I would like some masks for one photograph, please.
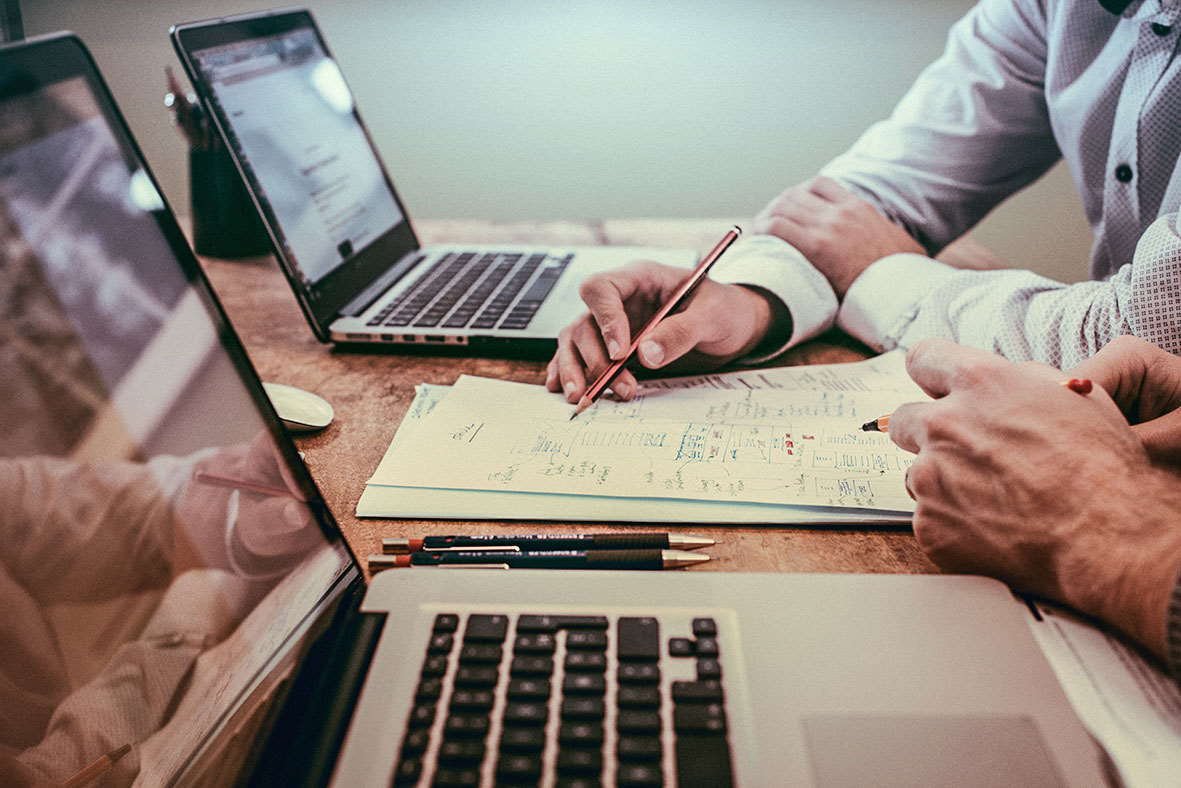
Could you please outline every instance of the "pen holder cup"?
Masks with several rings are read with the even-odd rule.
[[[195,252],[200,255],[222,258],[237,258],[252,257],[271,253],[272,246],[255,207],[227,150],[218,146],[210,149],[190,149],[189,154],[191,207],[193,223],[193,244]]]

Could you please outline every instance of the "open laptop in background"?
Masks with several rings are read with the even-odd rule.
[[[1102,785],[1100,760],[1029,633],[1027,608],[997,582],[973,577],[604,572],[390,570],[365,587],[356,564],[201,272],[85,48],[63,34],[0,48],[0,352],[0,431],[0,605],[6,612],[0,662],[0,783],[61,783],[111,752],[102,785],[642,785]]]
[[[245,15],[174,26],[171,36],[182,63],[234,159],[270,235],[276,255],[317,337],[322,341],[467,346],[473,351],[528,354],[552,352],[559,330],[585,309],[576,290],[589,275],[642,257],[685,267],[694,263],[693,251],[628,247],[515,247],[508,245],[420,246],[410,221],[360,117],[351,92],[310,13],[303,9]]]

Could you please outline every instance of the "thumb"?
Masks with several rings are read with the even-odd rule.
[[[692,350],[701,341],[702,325],[698,316],[686,312],[669,316],[659,323],[640,344],[638,350],[639,359],[644,366],[653,369],[662,367],[674,361]]]

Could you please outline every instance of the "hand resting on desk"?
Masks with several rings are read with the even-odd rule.
[[[1162,360],[1154,347],[1135,339],[1119,340],[1069,374],[1099,384],[1085,397],[1057,384],[1064,373],[1036,364],[1013,364],[986,352],[931,339],[916,345],[906,359],[911,376],[936,401],[904,405],[891,416],[890,436],[900,447],[918,453],[906,483],[917,504],[913,522],[917,541],[930,558],[944,570],[996,576],[1020,590],[1065,603],[1119,628],[1158,655],[1165,655],[1167,611],[1181,565],[1181,530],[1175,521],[1181,506],[1181,475],[1153,458],[1181,454],[1181,421],[1166,415],[1154,429],[1143,424],[1135,431],[1120,412],[1120,406],[1142,420],[1164,415],[1178,404],[1181,359]]]

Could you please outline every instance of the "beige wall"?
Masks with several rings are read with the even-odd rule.
[[[518,219],[748,215],[780,189],[805,177],[851,142],[868,123],[884,115],[921,68],[940,52],[947,27],[971,6],[970,0],[784,0],[676,1],[604,0],[463,2],[459,0],[322,0],[311,5],[339,59],[412,217],[475,217]],[[163,65],[175,62],[166,34],[170,23],[269,7],[259,0],[25,0],[26,27],[31,34],[72,28],[90,45],[174,206],[185,207],[184,148],[162,108]],[[1070,280],[1084,278],[1090,237],[1069,179],[1060,168],[987,219],[977,235],[1013,264]]]

